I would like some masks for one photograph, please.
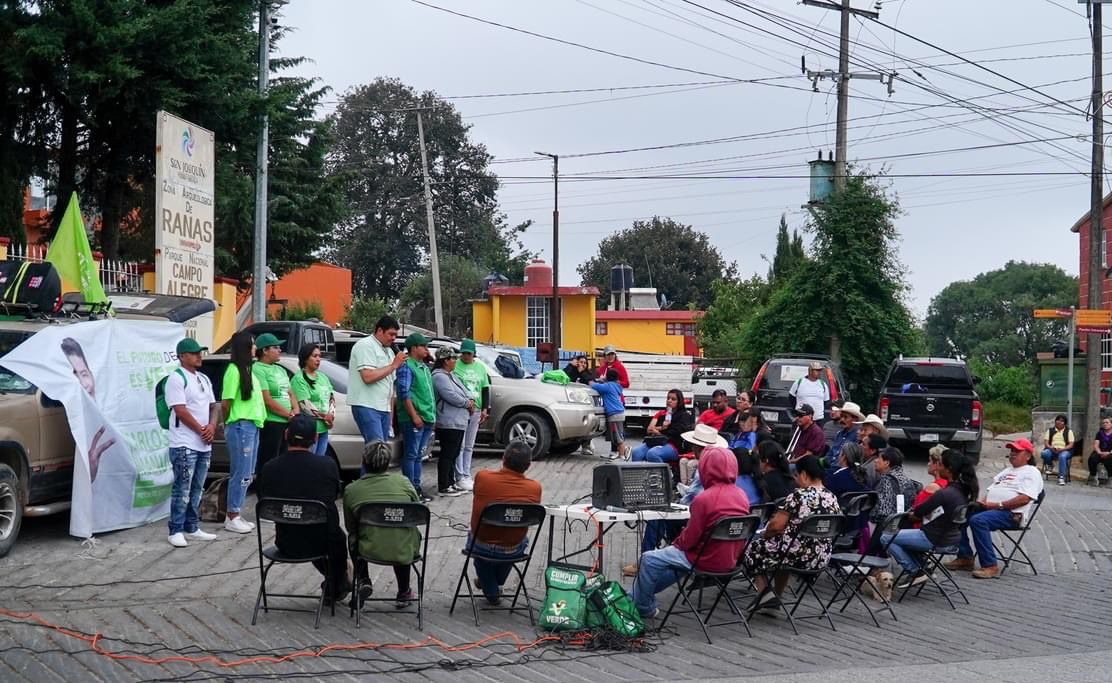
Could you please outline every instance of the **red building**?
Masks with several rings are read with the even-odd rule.
[[[1086,211],[1070,229],[1079,235],[1079,308],[1112,308],[1112,278],[1102,276],[1102,292],[1101,301],[1090,304],[1088,292],[1089,262],[1090,253],[1089,240],[1090,212]],[[1109,258],[1109,241],[1112,228],[1112,193],[1103,199],[1103,219],[1104,235],[1101,252],[1101,276],[1110,268]],[[1112,384],[1112,336],[1106,334],[1102,339],[1102,386],[1106,387]],[[1078,341],[1082,349],[1086,347],[1087,335],[1082,335]]]

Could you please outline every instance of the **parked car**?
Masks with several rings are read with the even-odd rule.
[[[318,345],[324,358],[336,360],[337,342],[333,329],[323,322],[316,320],[306,320],[304,321],[269,321],[251,324],[243,329],[257,337],[264,333],[271,333],[279,339],[282,352],[296,358],[302,345],[313,343]],[[229,340],[215,352],[226,354],[230,352],[231,341]]]
[[[336,398],[336,414],[333,426],[329,433],[328,454],[337,464],[345,477],[353,479],[357,477],[362,465],[363,439],[346,402],[348,379],[348,368],[329,360],[322,359],[319,371],[325,374],[331,381]],[[230,360],[229,354],[215,354],[204,357],[202,371],[211,379],[215,396],[219,398],[221,394],[223,377]],[[214,440],[210,471],[217,474],[229,471],[228,458],[222,427],[218,431]],[[297,357],[284,354],[280,358],[279,363],[291,377],[300,370]],[[393,444],[395,459],[400,455],[399,439],[395,439]]]
[[[762,365],[753,382],[754,406],[779,440],[787,442],[794,427],[794,419],[791,413],[796,403],[789,393],[792,384],[798,379],[807,375],[808,365],[816,360],[824,366],[820,376],[829,386],[831,400],[850,400],[849,390],[842,376],[839,366],[827,356],[799,354],[781,354],[768,359]],[[830,403],[824,404],[824,411],[829,411]]]
[[[594,390],[582,385],[561,385],[545,383],[535,378],[518,378],[506,377],[496,369],[499,357],[509,361],[516,357],[518,364],[521,358],[515,352],[508,354],[505,349],[477,343],[477,361],[483,363],[491,379],[491,394],[490,416],[480,428],[476,441],[477,445],[501,449],[510,441],[519,440],[529,444],[537,461],[550,453],[561,454],[571,453],[583,443],[604,433],[605,415],[600,397]],[[445,345],[458,349],[458,341],[444,338],[434,338],[429,345],[430,351]],[[508,374],[519,374],[503,362]]]
[[[895,446],[918,445],[928,447],[941,443],[960,450],[977,461],[981,451],[983,409],[975,388],[977,379],[973,377],[964,361],[950,358],[901,358],[892,362],[880,391],[877,412],[888,428],[890,442]]]

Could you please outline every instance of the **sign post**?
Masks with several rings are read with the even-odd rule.
[[[215,138],[214,133],[164,111],[157,113],[155,239],[156,293],[214,299],[214,169]],[[213,346],[213,313],[208,313],[186,323],[186,333],[200,342],[202,346]]]
[[[1041,319],[1069,318],[1070,323],[1067,382],[1067,412],[1069,421],[1073,421],[1074,352],[1076,334],[1107,334],[1112,328],[1112,310],[1102,309],[1077,309],[1073,305],[1069,309],[1034,309],[1033,318]],[[1100,354],[1103,349],[1095,349],[1096,353]],[[1088,353],[1094,353],[1094,349],[1088,349]]]
[[[1076,307],[1071,306],[1068,360],[1067,387],[1067,425],[1073,422],[1074,380],[1074,352],[1076,329]]]

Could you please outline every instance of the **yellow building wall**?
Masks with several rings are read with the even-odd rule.
[[[236,332],[237,292],[237,285],[217,280],[214,287],[214,297],[216,308],[214,314],[213,337],[213,349],[219,348]]]
[[[496,330],[497,335],[496,342],[512,346],[518,346],[522,347],[526,345],[526,297],[520,296],[499,297],[494,297],[498,302],[498,322]]]
[[[600,346],[611,345],[623,350],[646,353],[683,355],[684,351],[684,337],[680,335],[666,335],[666,320],[610,320],[606,321],[609,334],[596,336],[596,341]]]
[[[492,306],[490,301],[472,301],[472,308],[473,317],[472,322],[472,338],[477,342],[490,344],[494,342],[492,320]]]
[[[595,326],[595,297],[591,295],[561,297],[562,317],[562,326],[561,343],[562,349],[583,352],[591,355],[596,347],[594,334]]]

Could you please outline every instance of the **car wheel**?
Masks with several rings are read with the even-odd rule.
[[[5,464],[0,464],[0,557],[5,557],[14,546],[20,530],[23,513],[22,497],[19,478],[13,469]]]
[[[544,418],[530,412],[520,412],[509,418],[504,429],[503,442],[507,444],[516,441],[522,441],[530,446],[533,460],[540,460],[549,453],[552,435],[551,430]]]

